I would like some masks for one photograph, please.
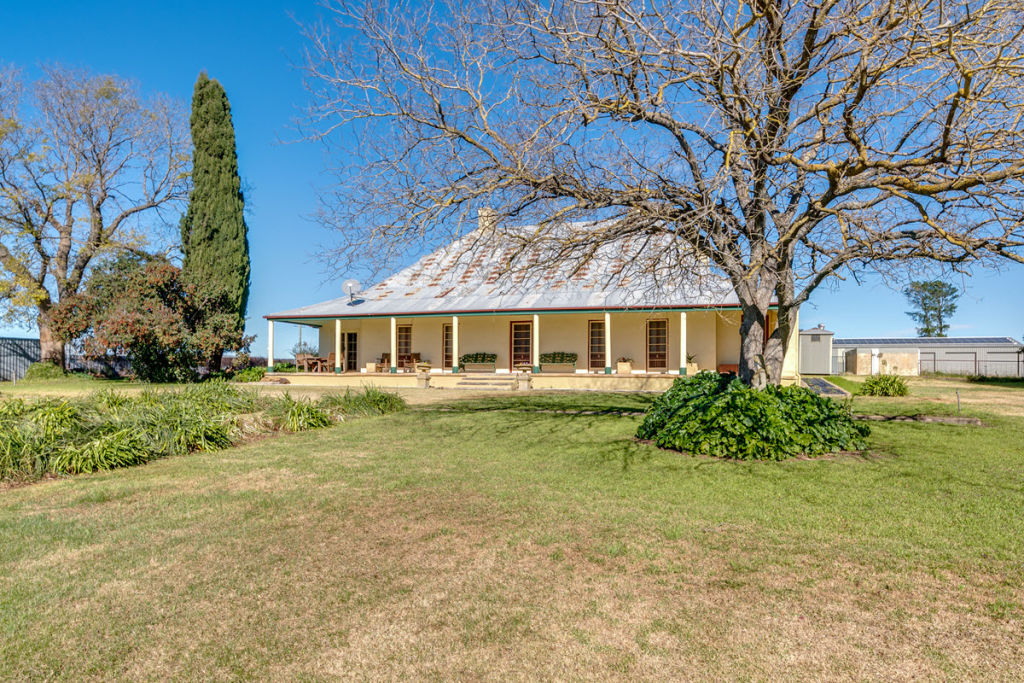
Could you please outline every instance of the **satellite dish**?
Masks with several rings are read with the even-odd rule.
[[[361,287],[358,280],[350,278],[346,280],[342,283],[342,288],[345,293],[349,295],[350,301],[354,299],[355,295],[360,291]]]

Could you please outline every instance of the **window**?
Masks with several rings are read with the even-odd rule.
[[[821,335],[816,334],[812,334],[811,337],[811,342],[820,342],[821,340]]]
[[[606,367],[605,348],[605,326],[603,321],[589,321],[588,353],[590,369],[602,369]]]
[[[668,367],[668,320],[650,320],[647,324],[647,371],[667,371]]]
[[[412,325],[398,325],[396,330],[397,336],[397,353],[400,357],[412,354]]]
[[[442,333],[443,363],[443,368],[450,369],[453,365],[453,324],[444,324]]]

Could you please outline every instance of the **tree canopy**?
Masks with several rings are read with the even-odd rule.
[[[359,141],[358,149],[331,147],[347,161],[323,209],[324,223],[340,231],[342,263],[374,253],[393,263],[415,246],[450,241],[478,208],[493,207],[504,221],[536,221],[538,230],[516,233],[525,253],[546,242],[551,258],[584,262],[599,246],[626,236],[671,234],[657,267],[693,279],[710,269],[729,278],[742,306],[740,376],[750,384],[777,382],[800,306],[821,283],[869,268],[887,270],[921,259],[963,269],[978,259],[1007,257],[1023,261],[1022,188],[1024,169],[1024,10],[1017,0],[677,0],[659,3],[594,0],[451,2],[417,8],[401,3],[328,1],[334,24],[309,28],[308,86],[312,93],[311,126],[329,146]],[[509,269],[543,267],[545,263],[519,263],[513,254]]]
[[[15,69],[0,70],[0,307],[5,319],[38,324],[44,359],[63,359],[63,340],[54,336],[49,315],[56,303],[78,292],[95,258],[119,250],[138,250],[162,241],[158,229],[187,192],[189,159],[182,111],[165,96],[142,98],[136,84],[112,75],[95,75],[81,70],[45,66],[41,79],[31,84]]]
[[[961,294],[960,290],[950,283],[938,280],[930,281],[914,281],[903,290],[905,297],[914,310],[906,312],[918,325],[917,334],[923,337],[946,337],[950,326],[950,321],[957,309],[957,301]]]

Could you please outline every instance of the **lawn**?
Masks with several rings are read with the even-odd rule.
[[[402,414],[354,419],[323,431],[277,436],[221,452],[170,458],[134,468],[0,491],[0,668],[10,678],[646,678],[935,678],[1018,679],[1024,674],[1024,429],[1019,389],[943,379],[915,381],[908,399],[855,399],[858,412],[956,412],[954,391],[970,397],[963,412],[983,417],[987,427],[902,423],[873,423],[871,454],[778,463],[726,462],[662,451],[630,439],[649,396],[585,394],[501,395],[421,404]]]

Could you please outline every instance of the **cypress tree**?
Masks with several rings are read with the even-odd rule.
[[[195,84],[190,122],[193,147],[193,186],[187,211],[181,222],[181,245],[184,256],[183,278],[197,287],[221,310],[208,311],[210,319],[209,332],[216,340],[209,358],[210,370],[219,369],[224,348],[239,348],[242,344],[250,283],[250,266],[246,225],[244,217],[244,201],[239,174],[234,129],[227,95],[220,83],[201,72]]]

